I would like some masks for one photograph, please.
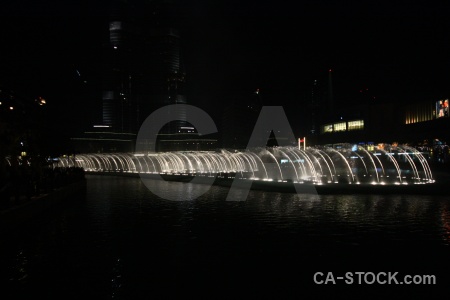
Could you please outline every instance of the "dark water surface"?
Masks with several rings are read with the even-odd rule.
[[[304,298],[350,296],[364,299],[370,296],[383,297],[430,297],[434,295],[446,300],[450,285],[450,198],[445,196],[381,195],[324,195],[318,197],[251,190],[246,202],[225,201],[229,188],[213,186],[206,194],[195,200],[179,202],[161,199],[151,193],[138,178],[88,176],[86,198],[73,201],[26,224],[15,228],[3,228],[0,237],[0,272],[5,298],[76,299],[91,297],[98,299],[155,299],[204,297],[241,299],[256,298]],[[398,279],[402,279],[404,275],[436,274],[436,285],[413,285],[347,284],[337,279],[336,284],[316,285],[313,280],[314,272],[332,272],[336,276],[344,276],[346,272],[399,272]],[[187,197],[199,187],[188,183],[158,182],[159,187]]]

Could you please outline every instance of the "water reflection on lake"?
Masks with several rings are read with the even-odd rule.
[[[3,229],[0,254],[1,280],[8,283],[10,292],[30,296],[38,293],[44,298],[77,298],[88,295],[103,298],[126,299],[147,298],[162,291],[168,296],[182,296],[191,291],[202,293],[215,288],[213,296],[230,295],[238,288],[253,295],[297,296],[307,289],[317,292],[312,280],[313,272],[398,271],[407,274],[437,274],[440,285],[449,283],[450,198],[443,196],[387,195],[323,195],[319,196],[287,194],[263,191],[251,191],[246,202],[225,201],[229,188],[214,186],[203,196],[191,201],[168,201],[152,194],[138,178],[88,176],[87,198],[68,204],[60,210],[34,220],[32,224]],[[199,188],[195,184],[158,181],[154,184],[170,193],[188,196]]]

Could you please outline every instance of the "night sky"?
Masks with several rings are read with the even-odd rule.
[[[336,103],[343,105],[357,104],[357,94],[360,89],[368,88],[377,101],[406,103],[448,97],[450,93],[449,55],[450,51],[448,15],[450,4],[439,4],[428,1],[274,1],[197,0],[181,2],[179,11],[182,40],[182,54],[187,75],[188,103],[198,106],[217,118],[224,102],[251,94],[256,88],[260,89],[264,105],[284,105],[293,126],[302,126],[297,116],[306,109],[305,98],[314,79],[326,80],[328,69],[333,69],[333,90]],[[7,1],[0,12],[0,78],[1,84],[28,96],[42,95],[47,98],[56,123],[62,121],[56,115],[65,113],[66,120],[92,117],[95,104],[88,102],[74,103],[81,81],[88,81],[87,90],[100,82],[99,65],[102,41],[105,33],[108,2],[104,0],[92,4],[87,1],[47,1],[43,3],[28,1]]]

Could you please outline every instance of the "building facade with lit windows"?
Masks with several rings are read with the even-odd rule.
[[[402,119],[403,123],[401,134],[409,140],[428,140],[430,144],[435,143],[446,145],[450,140],[450,124],[449,103],[449,99],[444,98],[442,99],[430,100],[411,104],[405,107],[404,114]]]
[[[449,118],[449,99],[442,99],[435,101],[426,101],[418,103],[410,104],[405,107],[405,114],[404,116],[406,125],[434,120],[441,119]]]
[[[321,134],[327,133],[338,132],[355,131],[364,130],[364,120],[362,119],[358,119],[360,120],[339,121],[335,123],[327,124],[321,126]]]
[[[326,120],[320,125],[320,133],[315,142],[317,144],[325,144],[329,145],[341,143],[349,143],[366,144],[370,145],[375,143],[396,141],[399,137],[396,136],[396,131],[402,126],[400,121],[401,113],[394,104],[364,104],[366,105],[354,106],[347,109],[343,108],[337,109],[335,113]]]
[[[449,99],[444,99],[425,101],[403,105],[395,103],[365,105],[338,110],[334,116],[320,126],[320,134],[317,140],[310,139],[314,144],[329,145],[339,145],[344,143],[364,145],[368,149],[378,144],[389,143],[409,144],[423,150],[440,162],[450,161],[450,156],[448,144],[450,140],[450,126]]]

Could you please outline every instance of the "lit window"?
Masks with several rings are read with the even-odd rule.
[[[356,120],[354,121],[349,121],[348,124],[348,129],[349,131],[354,130],[363,130],[364,128],[364,120]]]
[[[110,31],[116,30],[120,30],[122,29],[122,25],[120,21],[113,21],[115,22],[110,22],[109,27]]]
[[[346,131],[347,129],[346,122],[342,122],[338,123],[335,123],[333,126],[335,127],[333,128],[335,132],[342,131]]]
[[[321,129],[322,133],[334,132],[333,131],[333,125],[331,124],[327,125],[323,125],[322,127],[322,131]]]

